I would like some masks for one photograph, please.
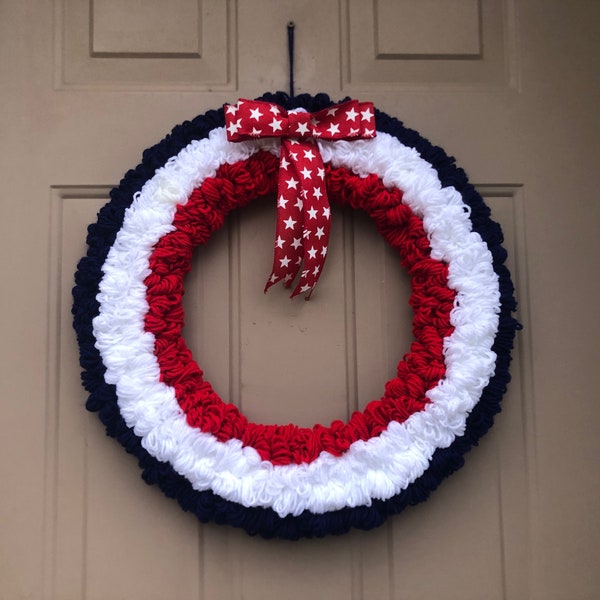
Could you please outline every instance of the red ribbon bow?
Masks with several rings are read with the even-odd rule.
[[[266,137],[281,137],[280,166],[278,183],[277,220],[273,267],[264,291],[281,280],[289,288],[302,267],[300,279],[291,297],[304,293],[308,300],[321,273],[326,257],[330,226],[330,209],[326,194],[325,167],[315,138],[330,140],[372,139],[376,135],[373,104],[351,100],[314,113],[299,111],[288,111],[274,103],[242,99],[233,105],[225,105],[225,120],[228,141],[236,142]]]

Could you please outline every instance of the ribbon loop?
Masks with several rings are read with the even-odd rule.
[[[315,113],[298,110],[288,111],[274,103],[241,99],[234,105],[225,105],[225,120],[228,141],[237,142],[265,137],[281,137],[280,167],[278,176],[277,223],[272,272],[265,287],[265,293],[270,286],[282,280],[288,288],[301,270],[301,275],[291,297],[301,294],[308,300],[322,272],[327,253],[330,227],[330,209],[326,193],[324,164],[317,144],[317,138],[329,140],[348,140],[373,138],[376,134],[373,104],[350,100]]]

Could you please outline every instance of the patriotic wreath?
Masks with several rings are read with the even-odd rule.
[[[462,466],[464,455],[491,426],[508,382],[511,349],[518,324],[512,315],[516,308],[500,227],[490,219],[489,209],[451,157],[394,118],[353,101],[334,105],[326,95],[292,97],[279,93],[214,110],[178,126],[161,142],[144,152],[140,166],[128,172],[88,230],[88,253],[79,263],[75,279],[73,312],[88,410],[97,411],[108,432],[138,458],[144,480],[159,487],[202,521],[212,520],[244,528],[249,534],[294,539],[375,527],[409,505],[424,501],[446,476]],[[396,249],[411,279],[414,341],[408,354],[399,361],[396,377],[385,384],[384,395],[344,421],[308,428],[252,423],[234,406],[222,401],[204,377],[183,340],[183,284],[195,246],[206,243],[231,210],[277,191],[279,217],[272,274],[266,287],[281,280],[288,286],[301,273],[294,294],[311,294],[326,256],[329,212],[326,195],[332,203],[367,212],[389,244]]]

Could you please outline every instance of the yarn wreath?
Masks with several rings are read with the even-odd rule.
[[[83,384],[88,391],[87,410],[97,412],[107,431],[138,459],[145,482],[156,485],[203,521],[226,523],[265,537],[296,539],[378,527],[389,516],[426,499],[443,479],[463,465],[465,454],[491,426],[510,378],[509,369],[515,331],[520,327],[513,315],[516,304],[500,227],[490,219],[490,211],[453,158],[396,119],[375,110],[376,138],[350,141],[318,141],[326,171],[325,182],[330,202],[368,213],[387,242],[399,252],[401,262],[411,278],[414,340],[409,353],[398,362],[397,376],[385,384],[384,395],[344,421],[309,428],[251,423],[235,406],[223,402],[205,378],[182,338],[183,316],[181,298],[194,247],[206,243],[231,211],[276,190],[280,143],[275,137],[232,144],[226,137],[224,110],[219,108],[178,125],[164,140],[144,152],[141,164],[127,173],[87,232],[88,251],[77,267],[72,314],[79,345]],[[334,105],[326,94],[291,96],[279,92],[260,98],[290,111],[298,109],[312,113]]]

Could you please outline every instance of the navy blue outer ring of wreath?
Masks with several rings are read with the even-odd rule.
[[[515,331],[521,327],[512,314],[516,309],[513,285],[505,263],[506,252],[502,246],[503,236],[499,225],[490,219],[490,211],[464,173],[444,151],[387,114],[376,111],[376,129],[394,136],[404,145],[415,148],[436,170],[443,187],[454,186],[471,209],[472,227],[484,240],[493,256],[493,267],[499,278],[501,305],[499,325],[493,348],[497,356],[495,373],[468,418],[464,435],[455,439],[449,447],[435,452],[425,473],[399,494],[387,500],[373,500],[372,505],[336,510],[321,515],[306,511],[298,516],[279,517],[272,509],[247,507],[224,499],[209,491],[197,492],[184,477],[176,473],[169,464],[160,462],[146,452],[137,436],[126,425],[119,411],[115,386],[104,382],[105,369],[96,347],[91,322],[100,309],[96,297],[102,276],[102,266],[123,222],[125,209],[132,203],[134,195],[165,163],[193,140],[207,137],[212,129],[224,126],[223,109],[211,111],[176,126],[170,134],[158,144],[144,151],[141,164],[126,173],[119,186],[111,191],[110,202],[99,211],[97,222],[88,227],[88,253],[79,262],[75,278],[72,313],[79,346],[83,385],[89,393],[87,410],[98,412],[109,436],[115,437],[127,451],[137,457],[143,478],[149,484],[157,484],[168,497],[176,498],[183,509],[194,513],[202,522],[213,521],[243,528],[251,535],[294,539],[344,533],[352,528],[370,529],[381,525],[388,516],[398,513],[408,506],[425,501],[444,479],[463,465],[465,455],[491,427],[510,379],[509,368]],[[313,112],[334,104],[326,94],[290,96],[280,93],[262,95],[261,100],[274,102],[288,109],[301,107]]]

